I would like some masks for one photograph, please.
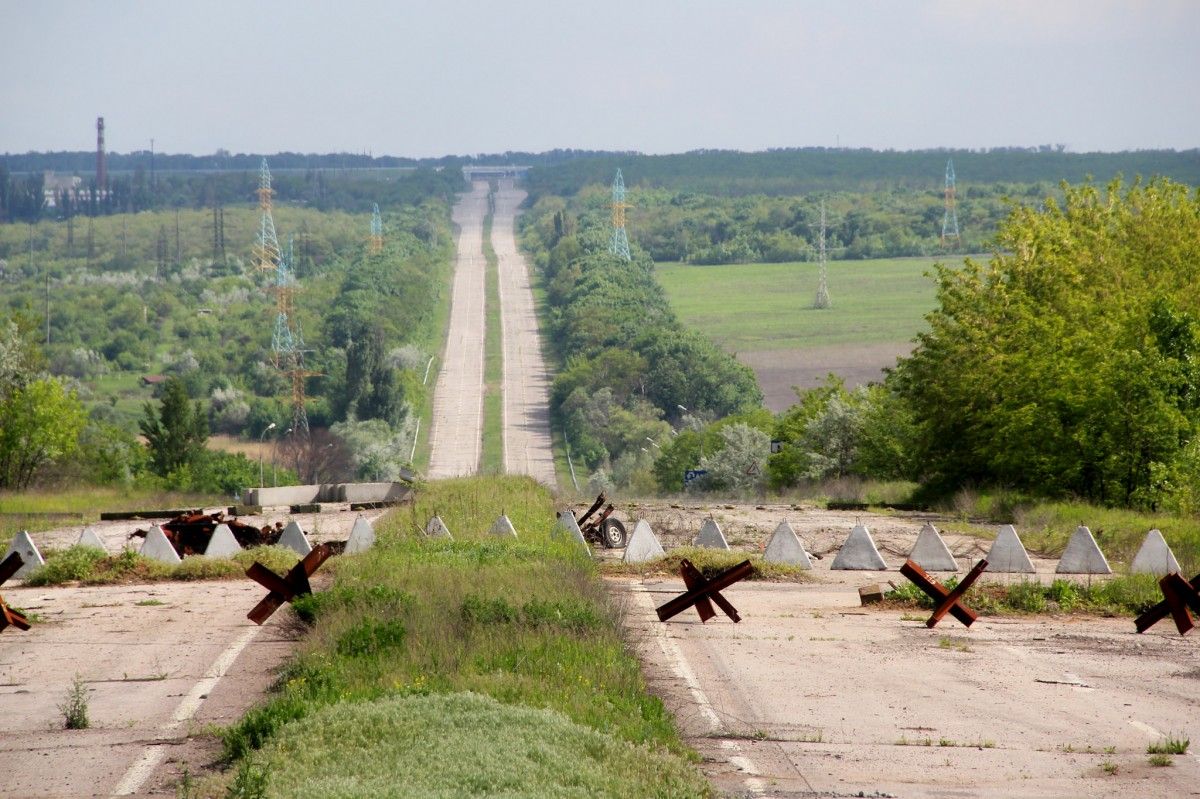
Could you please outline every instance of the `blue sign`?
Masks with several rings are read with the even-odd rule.
[[[707,474],[707,470],[702,470],[697,469],[693,470],[685,470],[684,474],[683,481],[685,487],[695,480],[700,478]]]

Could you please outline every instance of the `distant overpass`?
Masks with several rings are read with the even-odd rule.
[[[531,167],[514,165],[498,166],[469,165],[463,167],[463,174],[466,181],[499,179],[501,178],[522,179]]]

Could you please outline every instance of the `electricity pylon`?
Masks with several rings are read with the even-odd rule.
[[[272,216],[272,198],[271,175],[266,159],[263,157],[260,168],[260,184],[257,191],[260,211],[260,229],[253,250],[254,259],[259,273],[277,270],[281,253]]]
[[[625,225],[625,211],[629,206],[626,202],[626,191],[621,171],[618,167],[612,186],[612,221],[613,227],[612,236],[609,248],[610,253],[618,256],[627,261],[631,261],[630,248]]]
[[[942,226],[941,243],[943,247],[948,246],[948,241],[952,239],[961,246],[961,238],[959,230],[956,209],[956,188],[955,175],[952,160],[948,158],[945,175],[945,209]]]
[[[369,250],[371,254],[376,255],[382,253],[383,243],[383,233],[381,213],[378,204],[373,204],[373,212],[370,227],[370,245]]]

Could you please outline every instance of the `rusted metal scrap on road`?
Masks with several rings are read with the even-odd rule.
[[[1200,574],[1188,582],[1177,573],[1173,572],[1159,579],[1159,585],[1164,597],[1162,601],[1153,606],[1134,621],[1138,633],[1143,633],[1155,624],[1170,615],[1173,619],[1180,635],[1185,635],[1195,626],[1187,608],[1200,615],[1200,591],[1196,590],[1200,583]]]
[[[161,525],[164,533],[180,557],[193,554],[202,554],[206,549],[216,527],[222,524],[227,525],[240,546],[244,548],[276,544],[285,528],[281,522],[259,528],[239,521],[236,517],[225,515],[222,511],[207,515],[199,510],[179,515]],[[149,531],[138,529],[129,536],[145,538]]]
[[[25,616],[7,605],[2,597],[0,597],[0,631],[12,626],[22,630],[30,630],[30,624]],[[25,563],[18,553],[12,552],[0,565],[0,586],[18,571]]]
[[[274,612],[286,602],[290,602],[298,596],[311,593],[311,588],[308,578],[329,558],[335,554],[334,549],[327,544],[318,544],[284,576],[280,576],[257,561],[246,571],[246,575],[268,589],[269,593],[247,614],[247,618],[259,625],[263,624]]]
[[[949,613],[968,628],[977,618],[977,613],[960,602],[961,598],[988,566],[987,560],[981,560],[952,591],[934,580],[916,563],[909,559],[900,569],[900,573],[911,581],[935,602],[935,610],[925,624],[931,629]]]
[[[690,607],[694,605],[703,623],[717,614],[712,606],[713,602],[735,623],[741,621],[737,611],[719,592],[725,588],[750,575],[754,569],[748,559],[720,573],[710,580],[706,578],[689,560],[685,559],[681,561],[681,575],[688,590],[683,594],[669,601],[656,609],[660,621],[664,622]]]

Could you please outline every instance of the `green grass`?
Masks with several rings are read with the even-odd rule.
[[[688,763],[691,758],[661,702],[647,693],[639,666],[625,642],[594,565],[572,542],[551,539],[554,506],[547,490],[528,477],[479,477],[435,482],[419,489],[414,507],[395,509],[377,525],[378,545],[365,554],[340,558],[332,587],[298,603],[297,611],[312,625],[270,699],[223,733],[226,754],[251,775],[267,774],[267,796],[392,796],[402,784],[406,795],[707,796],[709,788]],[[435,510],[446,520],[456,540],[426,539],[418,531]],[[488,536],[485,532],[500,512],[507,512],[521,536],[516,541]]]
[[[1129,616],[1138,615],[1161,600],[1157,577],[1148,574],[1120,575],[1088,585],[1058,578],[1048,585],[1033,581],[1024,581],[1012,584],[978,583],[971,588],[965,600],[969,607],[984,615],[1031,614],[1054,612],[1078,612],[1109,616]],[[906,582],[885,595],[887,606],[933,608],[933,601],[912,583]],[[953,577],[944,584],[952,589],[958,583],[957,577]]]
[[[491,241],[494,213],[490,208],[483,224],[483,252],[486,260],[485,281],[485,330],[483,424],[481,458],[481,471],[486,474],[499,474],[504,472],[503,435],[502,425],[503,407],[503,363],[501,310],[499,288],[498,258]]]
[[[0,492],[0,537],[8,539],[21,530],[33,532],[58,528],[68,524],[82,524],[97,521],[101,511],[120,511],[144,509],[188,508],[217,505],[228,501],[221,497],[137,488],[105,487],[73,487],[61,489],[41,489],[22,492]]]
[[[1147,754],[1163,754],[1180,755],[1186,753],[1190,744],[1190,740],[1185,738],[1177,738],[1172,735],[1168,736],[1147,746]]]
[[[756,580],[793,581],[798,582],[808,580],[810,572],[795,566],[766,562],[760,555],[734,550],[723,550],[701,547],[679,547],[673,549],[664,556],[640,563],[628,563],[618,560],[607,560],[599,563],[599,569],[606,574],[646,576],[664,574],[679,575],[682,559],[688,559],[705,577],[711,577],[746,560],[750,560],[753,570],[747,579]]]
[[[743,264],[710,266],[658,263],[655,273],[683,322],[700,330],[729,352],[808,348],[828,345],[906,342],[925,329],[924,314],[934,308],[934,282],[924,275],[938,259],[928,258],[834,261],[828,264],[828,282],[834,308],[821,311],[810,309],[817,289],[818,267],[816,263]]]
[[[294,551],[279,547],[257,547],[241,551],[230,558],[208,558],[201,556],[189,556],[176,566],[143,557],[130,549],[116,555],[109,555],[99,549],[77,545],[61,550],[52,550],[45,553],[46,563],[29,574],[24,582],[28,585],[39,586],[78,582],[85,585],[118,584],[170,581],[190,581],[241,578],[251,564],[257,561],[277,572],[287,571],[299,558]]]

